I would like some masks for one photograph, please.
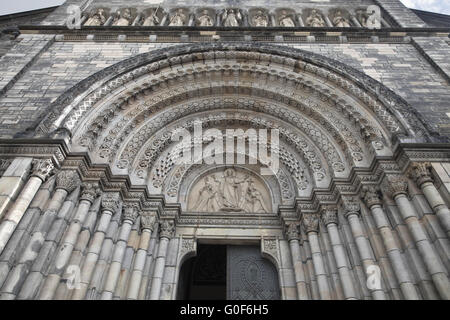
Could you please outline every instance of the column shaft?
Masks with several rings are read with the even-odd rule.
[[[327,277],[324,265],[324,263],[318,239],[318,234],[315,232],[308,232],[308,238],[311,248],[311,252],[314,268],[315,274],[317,281],[321,300],[331,300],[331,291],[329,286]]]
[[[145,266],[147,255],[147,251],[150,243],[151,235],[151,229],[144,228],[140,238],[139,247],[137,251],[132,273],[128,290],[127,298],[131,300],[138,300],[139,291],[141,284],[143,272]]]
[[[303,266],[300,255],[300,251],[299,240],[293,239],[289,241],[291,252],[292,259],[294,268],[298,299],[301,300],[309,300],[308,292]]]
[[[155,267],[151,286],[150,293],[150,300],[159,300],[162,284],[162,280],[164,272],[166,256],[169,242],[169,238],[165,237],[161,237],[158,252],[155,263]]]
[[[446,233],[448,238],[450,238],[450,211],[445,202],[432,182],[424,182],[420,187],[426,198],[431,207],[436,214],[443,228]]]

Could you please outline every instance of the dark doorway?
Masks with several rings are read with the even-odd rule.
[[[197,252],[197,256],[188,260],[183,263],[180,272],[177,295],[177,300],[279,300],[281,297],[277,271],[274,265],[262,257],[258,246],[236,246],[214,245],[203,245],[199,244]]]
[[[180,271],[180,279],[177,299],[182,300],[226,300],[226,246],[222,245],[199,245],[197,251],[197,256],[186,261],[183,265]]]

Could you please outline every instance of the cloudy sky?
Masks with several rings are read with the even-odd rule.
[[[0,15],[18,12],[31,10],[58,5],[64,2],[64,0],[1,0],[0,11]],[[405,5],[409,7],[428,11],[432,11],[440,13],[449,14],[450,16],[450,0],[401,0]]]

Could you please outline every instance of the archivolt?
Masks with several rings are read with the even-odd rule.
[[[142,77],[147,77],[151,75],[148,82],[149,86],[156,84],[162,80],[171,82],[179,72],[214,72],[213,64],[217,62],[225,62],[231,72],[252,63],[246,71],[252,72],[256,68],[258,72],[264,70],[268,77],[281,77],[288,81],[299,78],[303,75],[308,75],[325,83],[331,88],[345,91],[347,97],[352,96],[367,106],[393,135],[398,134],[406,134],[412,137],[429,136],[423,125],[403,100],[381,84],[361,73],[345,65],[318,55],[290,48],[269,45],[247,44],[232,44],[220,43],[215,44],[186,45],[140,55],[122,62],[99,73],[87,79],[58,99],[52,107],[52,111],[39,125],[40,132],[44,133],[64,127],[70,130],[76,126],[79,120],[86,115],[86,111],[119,87],[126,87],[132,95],[141,90],[132,85]],[[171,69],[170,77],[158,77],[164,69]],[[203,65],[202,71],[198,67],[198,63]]]

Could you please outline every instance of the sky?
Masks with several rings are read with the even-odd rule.
[[[61,4],[65,1],[63,0],[0,0],[0,15],[3,15],[18,12],[26,11],[48,7],[49,7]],[[450,0],[400,0],[408,7],[427,11],[431,11],[450,15]]]

